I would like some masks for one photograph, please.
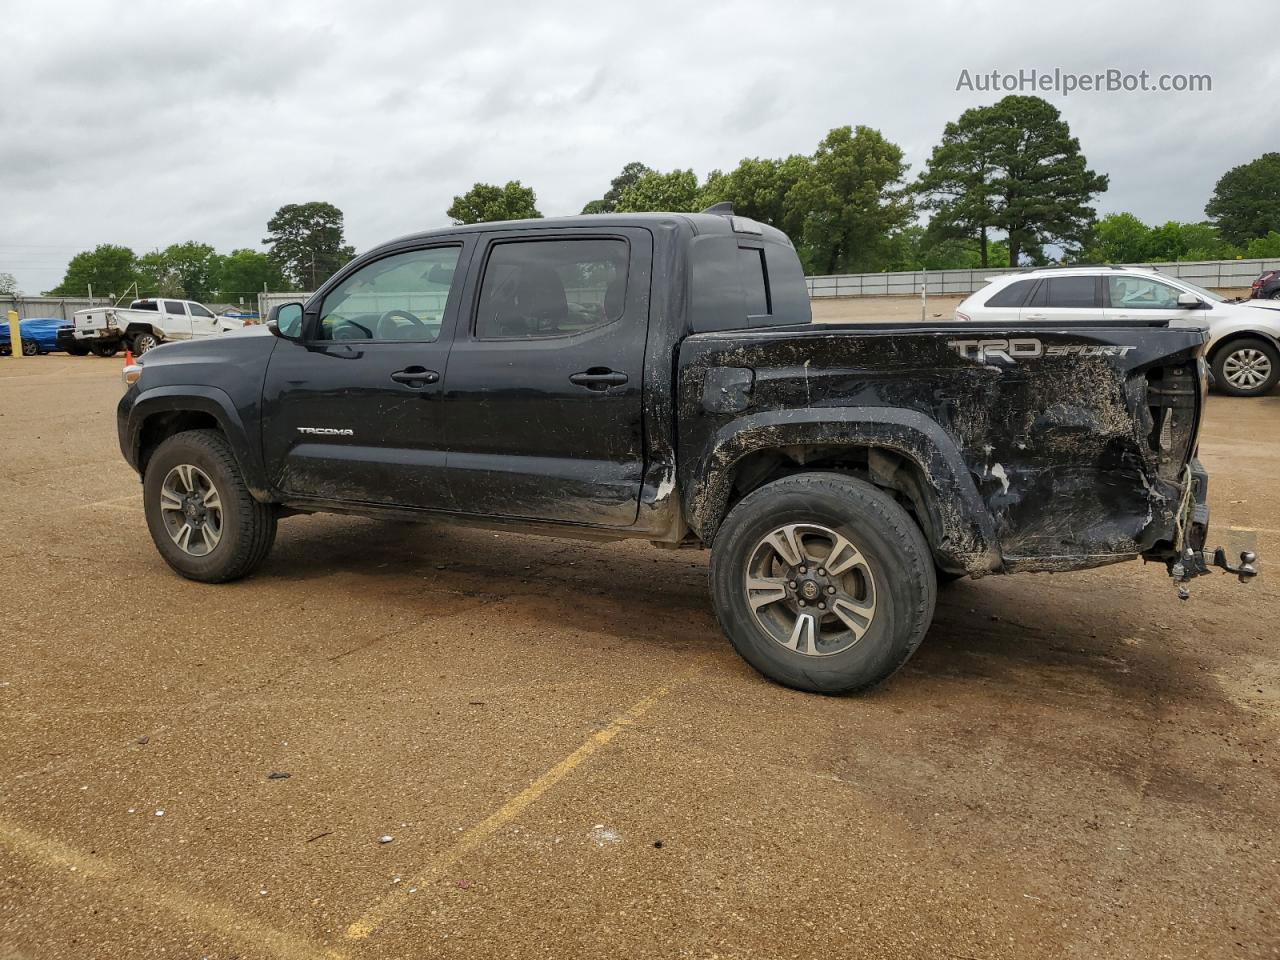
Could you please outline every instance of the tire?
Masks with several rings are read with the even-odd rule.
[[[208,583],[220,583],[244,577],[258,567],[269,553],[276,534],[277,522],[273,505],[260,503],[251,496],[228,442],[221,433],[211,430],[196,430],[176,434],[163,441],[147,463],[144,479],[144,505],[147,524],[154,543],[168,565],[185,578]],[[199,534],[187,534],[188,541],[208,552],[197,556],[177,543],[170,527],[190,522],[183,511],[167,510],[161,506],[167,482],[170,490],[182,490],[184,471],[197,478],[193,489],[198,493],[210,487],[218,494],[217,540],[210,548]]]
[[[10,345],[5,345],[0,347],[0,356],[9,356],[13,353]]]
[[[87,356],[90,352],[89,347],[80,343],[77,343],[66,346],[66,351],[69,355],[76,356]]]
[[[91,344],[89,348],[90,352],[94,355],[101,358],[109,358],[115,356],[119,348],[118,342],[102,342],[98,341]]]
[[[1280,288],[1278,288],[1269,294],[1269,299],[1276,300],[1280,300]]]
[[[1271,391],[1280,376],[1280,351],[1274,342],[1258,337],[1248,337],[1231,341],[1215,352],[1212,361],[1212,368],[1218,390],[1228,395],[1254,397],[1261,396]]]
[[[141,332],[133,336],[131,343],[131,349],[135,357],[141,356],[150,350],[159,345],[161,341],[153,333],[147,332]]]
[[[32,340],[24,340],[22,343],[22,354],[25,356],[36,356],[41,352],[38,343]]]
[[[738,653],[764,676],[794,689],[832,695],[862,690],[884,681],[905,663],[919,646],[933,617],[937,589],[933,557],[923,534],[909,515],[892,498],[870,484],[842,474],[815,472],[784,477],[752,492],[730,511],[713,543],[710,573],[712,599],[719,623]],[[779,547],[770,546],[770,537],[792,527],[803,552],[789,551],[803,562],[788,563]],[[858,635],[848,624],[849,611],[866,610],[870,600],[870,617],[854,616],[864,630]],[[830,577],[822,558],[838,554],[843,573]],[[748,589],[748,576],[774,578],[767,589]],[[847,541],[861,557],[861,563],[851,562],[849,551],[830,535]],[[813,632],[799,629],[804,615],[809,614]],[[787,641],[789,617],[797,624]],[[753,596],[759,604],[758,612],[750,605]],[[812,609],[821,602],[826,613]]]

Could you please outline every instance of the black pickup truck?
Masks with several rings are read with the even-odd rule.
[[[127,372],[117,423],[123,454],[142,477],[148,528],[161,555],[180,575],[211,583],[245,576],[265,560],[282,514],[330,512],[399,519],[450,518],[566,537],[647,539],[660,546],[711,548],[710,589],[720,624],[740,654],[765,675],[796,688],[826,692],[857,690],[886,678],[913,654],[931,621],[938,583],[961,575],[1081,569],[1141,557],[1163,561],[1180,582],[1206,572],[1207,476],[1194,456],[1207,383],[1203,330],[1142,321],[1027,324],[1012,328],[965,324],[814,324],[800,263],[786,235],[717,208],[704,214],[601,215],[449,228],[399,239],[358,257],[306,302],[276,307],[265,329],[158,347]],[[1233,567],[1219,550],[1212,561],[1245,579],[1254,573],[1251,555]]]

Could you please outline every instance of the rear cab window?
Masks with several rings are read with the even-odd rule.
[[[572,336],[593,330],[620,319],[625,307],[628,281],[629,241],[616,237],[569,238],[504,240],[495,243],[489,253],[480,286],[475,324],[475,336],[480,340],[531,339]]]

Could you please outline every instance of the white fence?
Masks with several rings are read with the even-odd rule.
[[[966,295],[980,288],[989,278],[1036,269],[1031,267],[1011,268],[995,268],[814,276],[806,278],[811,298],[910,295],[919,296],[926,286],[929,295]],[[1247,288],[1258,275],[1267,270],[1280,269],[1280,260],[1247,260],[1197,261],[1164,262],[1126,265],[1148,268],[1210,288],[1227,289]]]
[[[70,323],[75,311],[95,306],[109,305],[111,301],[104,298],[92,298],[28,297],[0,296],[0,322],[9,310],[15,310],[22,319],[55,317]]]

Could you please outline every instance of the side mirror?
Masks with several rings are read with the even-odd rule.
[[[1188,292],[1184,292],[1178,295],[1177,302],[1178,306],[1182,308],[1195,309],[1202,306],[1202,301],[1194,294]]]
[[[293,340],[300,340],[302,336],[303,320],[303,304],[296,302],[275,305],[269,312],[266,324],[273,334],[284,339]]]

